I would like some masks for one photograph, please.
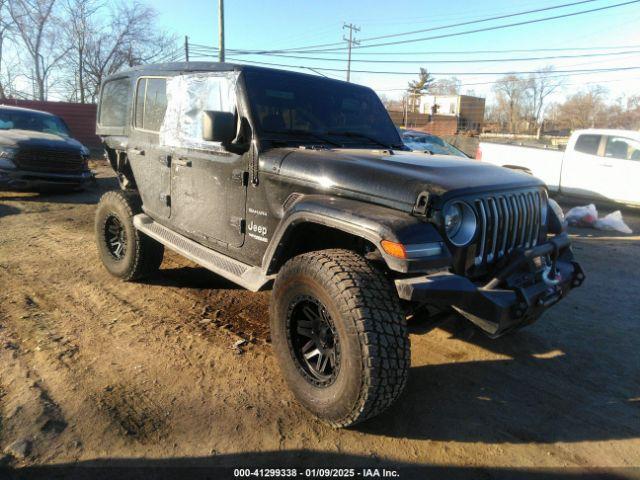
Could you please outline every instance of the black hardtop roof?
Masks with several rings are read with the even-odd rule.
[[[348,83],[344,81],[327,77],[322,77],[318,75],[287,70],[242,64],[214,62],[206,62],[199,61],[195,62],[178,62],[155,64],[142,65],[133,67],[127,70],[116,73],[105,79],[105,81],[118,78],[135,76],[136,77],[146,75],[175,74],[197,72],[246,71],[274,72],[311,77],[315,79],[321,78],[330,82]],[[369,88],[364,86],[356,84],[350,84],[352,85],[364,88]]]

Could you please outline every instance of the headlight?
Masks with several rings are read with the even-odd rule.
[[[467,204],[463,202],[452,202],[445,207],[443,213],[444,226],[445,232],[450,242],[455,246],[462,247],[470,243],[474,238],[476,230],[476,215],[472,208]]]
[[[0,146],[0,168],[15,168],[15,164],[12,161],[18,149],[13,147]]]
[[[453,238],[458,232],[462,224],[462,207],[458,204],[451,204],[446,208],[444,215],[444,220],[445,230],[449,238]]]
[[[564,213],[562,209],[558,203],[553,199],[549,198],[548,200],[548,204],[551,209],[556,215],[560,221],[564,223],[565,222],[565,218]]]

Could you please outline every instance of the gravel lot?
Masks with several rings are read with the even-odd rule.
[[[98,165],[99,183],[83,193],[50,195],[0,191],[0,462],[19,467],[72,464],[171,467],[190,465],[291,465],[340,466],[428,465],[431,473],[483,471],[488,476],[533,471],[534,466],[561,469],[574,475],[590,467],[614,468],[619,476],[640,476],[640,276],[640,236],[573,228],[576,254],[587,272],[587,283],[532,326],[505,338],[491,341],[457,319],[438,326],[422,321],[411,324],[412,362],[411,377],[403,398],[384,415],[350,430],[332,430],[307,415],[286,389],[269,348],[267,310],[269,292],[249,293],[169,252],[158,275],[143,283],[125,284],[109,276],[99,262],[92,234],[94,207],[102,193],[116,184],[108,169]],[[640,214],[626,211],[624,217],[635,233],[640,231]],[[234,348],[239,339],[247,344]]]

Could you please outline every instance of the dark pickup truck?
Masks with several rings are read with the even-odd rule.
[[[458,312],[493,338],[528,324],[582,283],[585,274],[574,260],[560,207],[548,197],[544,183],[532,176],[470,160],[408,151],[378,97],[370,88],[310,75],[240,65],[209,63],[178,63],[140,67],[108,78],[102,86],[97,129],[122,189],[104,194],[96,211],[95,233],[101,260],[110,273],[127,281],[153,274],[160,266],[165,246],[251,291],[272,287],[270,314],[272,345],[288,385],[304,407],[333,426],[348,426],[383,412],[401,393],[409,375],[410,349],[406,318],[426,312]]]
[[[0,187],[24,189],[43,189],[52,188],[73,190],[81,187],[94,178],[88,167],[89,150],[71,136],[68,127],[62,119],[47,112],[11,106],[0,105]]]

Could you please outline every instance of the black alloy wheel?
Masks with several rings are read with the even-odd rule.
[[[319,300],[307,295],[303,295],[293,299],[288,310],[287,320],[290,348],[297,367],[302,373],[306,380],[317,387],[327,387],[333,384],[338,376],[340,368],[340,342],[332,319],[326,308]]]
[[[120,220],[116,215],[111,214],[106,218],[104,229],[104,237],[108,251],[114,259],[121,260],[126,254],[126,232],[124,226]]]

